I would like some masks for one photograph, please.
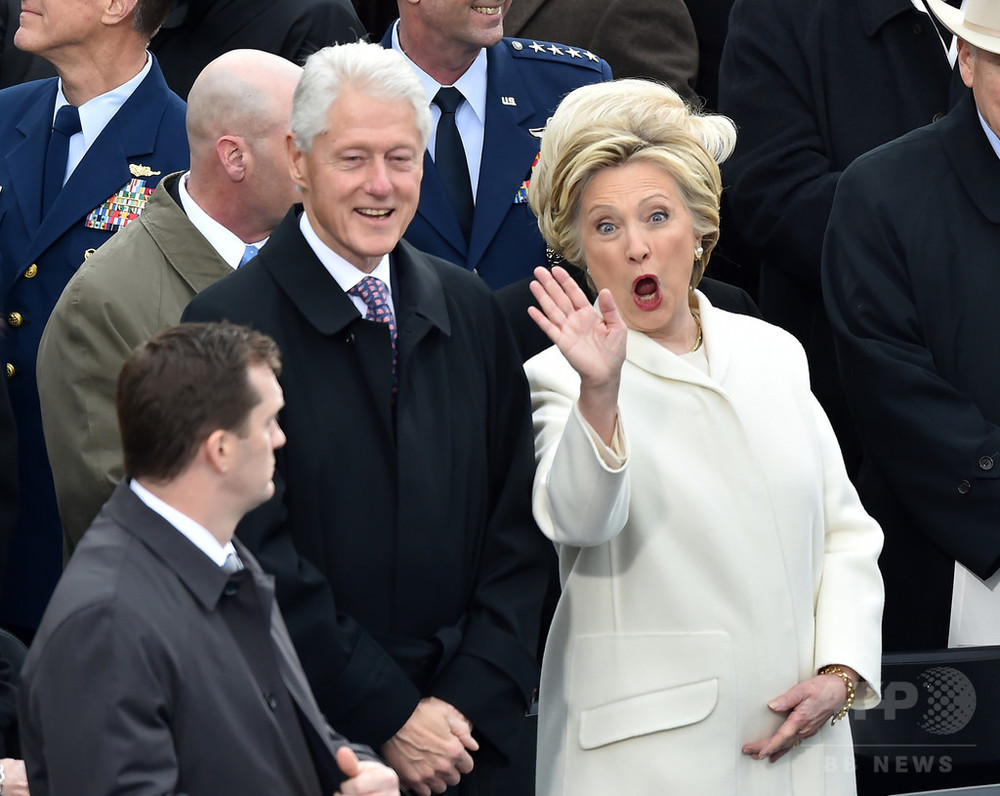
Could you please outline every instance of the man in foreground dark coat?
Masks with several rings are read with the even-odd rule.
[[[127,478],[121,483],[89,529],[53,595],[23,669],[20,699],[21,733],[32,796],[139,794],[329,796],[334,793],[398,796],[397,777],[364,747],[352,748],[327,725],[308,686],[276,604],[273,581],[233,536],[239,518],[273,494],[274,450],[285,442],[276,418],[284,402],[277,380],[281,359],[274,341],[247,328],[207,324],[170,327],[136,350],[121,370],[116,398]]]

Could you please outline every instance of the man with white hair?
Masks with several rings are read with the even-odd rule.
[[[377,748],[414,793],[494,793],[502,762],[512,759],[538,677],[535,646],[546,577],[546,543],[533,522],[530,507],[533,453],[527,386],[510,332],[487,286],[474,274],[421,252],[400,240],[417,207],[430,116],[420,82],[400,53],[360,42],[321,50],[307,61],[294,101],[288,151],[292,177],[301,191],[303,208],[294,207],[253,262],[192,299],[184,320],[231,319],[272,335],[283,352],[282,386],[289,405],[281,419],[289,443],[277,456],[276,496],[242,522],[238,534],[276,578],[278,597],[316,697],[329,720],[348,736]]]
[[[997,256],[1000,246],[1000,7],[994,0],[967,0],[963,11],[940,0],[928,0],[931,11],[958,39],[958,67],[969,91],[944,119],[888,143],[856,161],[840,179],[823,250],[823,286],[848,402],[865,451],[857,487],[867,509],[882,524],[886,540],[880,563],[885,582],[884,647],[888,652],[1000,644],[1000,376],[997,369],[1000,339],[995,313],[1000,284]]]
[[[186,122],[191,158],[190,170],[165,176],[142,215],[94,253],[76,272],[54,308],[39,346],[37,377],[44,430],[64,534],[65,552],[68,557],[123,475],[120,442],[114,408],[115,380],[120,367],[135,348],[159,330],[179,321],[183,309],[194,294],[232,271],[256,253],[298,197],[285,165],[284,141],[288,130],[294,89],[303,70],[282,57],[255,50],[234,50],[214,60],[201,72],[190,93]]]

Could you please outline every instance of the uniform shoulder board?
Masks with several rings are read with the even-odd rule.
[[[598,71],[602,71],[602,60],[599,56],[584,48],[530,39],[508,38],[504,40],[508,45],[514,57],[572,64]]]

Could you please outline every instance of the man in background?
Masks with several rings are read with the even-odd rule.
[[[55,68],[59,77],[14,86],[0,92],[0,284],[0,302],[9,328],[0,340],[0,362],[4,363],[11,401],[18,428],[18,461],[21,484],[18,521],[10,542],[8,566],[0,601],[0,623],[29,639],[62,570],[62,535],[43,435],[35,375],[36,350],[46,321],[62,290],[85,258],[140,214],[162,175],[188,166],[183,101],[168,90],[158,66],[145,47],[166,15],[170,0],[80,0],[69,2],[24,3],[14,43],[22,50],[46,58]]]
[[[417,214],[405,233],[406,241],[423,250],[475,272],[493,289],[532,275],[534,267],[546,264],[545,245],[527,203],[526,192],[547,120],[564,94],[584,84],[610,79],[612,70],[596,53],[569,46],[504,38],[504,19],[512,0],[492,0],[487,4],[473,4],[465,0],[398,0],[400,18],[386,34],[381,43],[403,53],[418,73],[432,117],[433,129],[423,164],[424,172]]]
[[[205,68],[192,88],[185,120],[191,156],[191,170],[165,176],[141,216],[94,253],[77,271],[52,311],[39,348],[37,374],[43,424],[68,557],[123,475],[120,443],[114,405],[116,374],[133,350],[159,330],[177,322],[190,297],[251,259],[296,200],[297,194],[288,173],[284,145],[291,113],[292,95],[302,69],[281,57],[253,50],[236,50],[219,57]]]

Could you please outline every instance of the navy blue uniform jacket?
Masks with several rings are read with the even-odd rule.
[[[185,104],[168,89],[155,60],[149,73],[94,142],[43,219],[41,215],[42,177],[58,81],[53,78],[16,86],[0,91],[0,297],[9,327],[0,339],[0,362],[6,365],[9,393],[18,427],[21,492],[19,520],[10,544],[9,564],[0,603],[0,623],[35,628],[62,568],[62,536],[44,441],[35,378],[35,358],[43,328],[63,288],[90,251],[102,245],[119,226],[108,226],[107,216],[151,193],[161,176],[188,167],[189,157],[184,121]]]
[[[493,290],[532,274],[533,267],[546,264],[545,244],[524,194],[540,147],[542,132],[562,97],[580,86],[611,79],[610,66],[592,53],[562,45],[507,38],[487,50],[487,99],[483,151],[470,241],[466,242],[430,153],[425,153],[420,199],[416,215],[403,237],[416,248],[477,272]],[[391,47],[391,28],[382,41],[382,46]]]

